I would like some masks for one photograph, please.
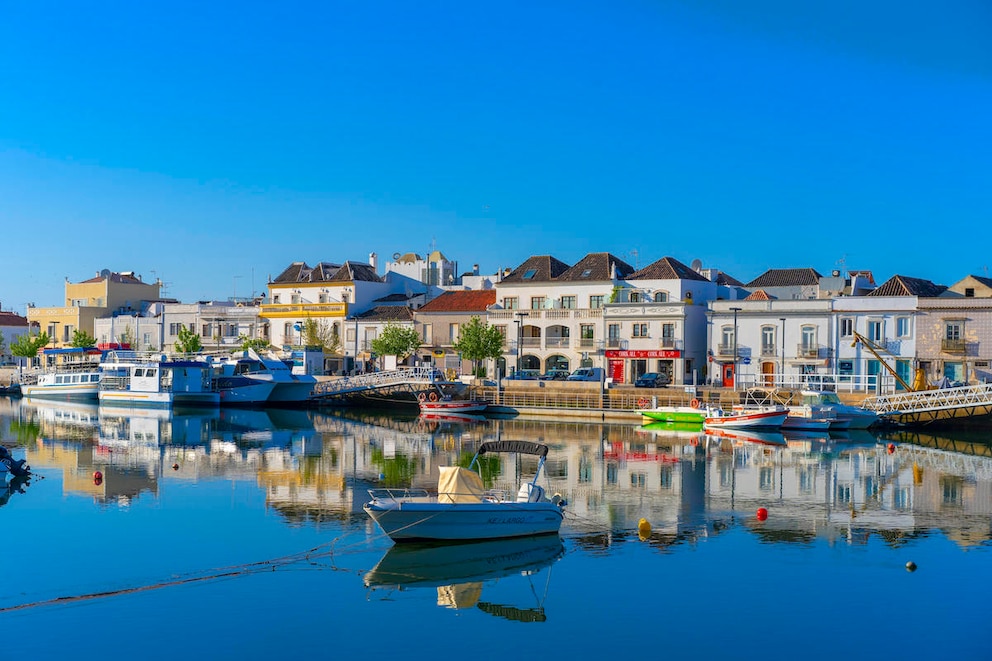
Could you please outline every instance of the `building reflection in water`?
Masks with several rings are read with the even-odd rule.
[[[294,524],[340,520],[376,536],[378,532],[361,510],[369,488],[383,486],[435,487],[439,465],[466,464],[482,441],[504,439],[537,441],[552,447],[547,462],[548,493],[560,493],[569,502],[563,533],[591,551],[638,538],[638,521],[643,518],[652,524],[646,541],[661,550],[743,524],[769,542],[807,542],[819,538],[833,542],[864,543],[873,533],[892,543],[937,529],[964,546],[989,541],[992,510],[992,453],[985,442],[904,432],[881,438],[870,436],[705,434],[698,430],[619,424],[512,419],[475,421],[450,421],[357,412],[245,410],[146,411],[21,400],[0,411],[6,441],[25,446],[27,462],[37,469],[60,469],[66,494],[86,494],[107,503],[127,504],[136,498],[157,496],[165,481],[220,479],[253,483],[264,491],[266,504]],[[499,456],[486,463],[484,474],[491,486],[513,490],[537,468],[535,457]],[[770,510],[768,520],[758,522],[753,513],[761,506]],[[96,470],[104,476],[98,484],[92,477]]]

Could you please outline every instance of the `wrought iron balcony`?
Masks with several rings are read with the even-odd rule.
[[[801,358],[810,359],[819,358],[819,345],[813,345],[801,344],[797,346],[797,357]]]
[[[942,339],[941,346],[941,350],[948,353],[963,354],[966,352],[966,344],[965,340],[955,339]]]

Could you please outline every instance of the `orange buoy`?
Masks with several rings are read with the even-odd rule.
[[[640,398],[637,403],[639,409],[640,408],[646,408],[649,402],[646,398]]]
[[[699,400],[695,398],[691,400],[690,404],[692,408],[699,408],[700,404]]]
[[[759,521],[765,521],[768,516],[768,512],[766,508],[761,507],[756,510],[756,516]]]
[[[893,443],[889,443],[887,447],[887,450],[889,454],[893,454],[895,451],[895,446]]]

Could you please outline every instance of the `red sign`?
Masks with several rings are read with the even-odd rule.
[[[604,355],[608,358],[681,358],[681,350],[606,350]]]

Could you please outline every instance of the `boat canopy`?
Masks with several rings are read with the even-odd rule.
[[[486,490],[479,474],[464,467],[439,467],[438,496],[438,503],[480,503]]]
[[[488,452],[518,453],[535,455],[539,456],[543,459],[547,456],[549,449],[547,445],[526,441],[514,440],[516,441],[497,441],[485,442],[481,444],[476,455],[480,456]]]

